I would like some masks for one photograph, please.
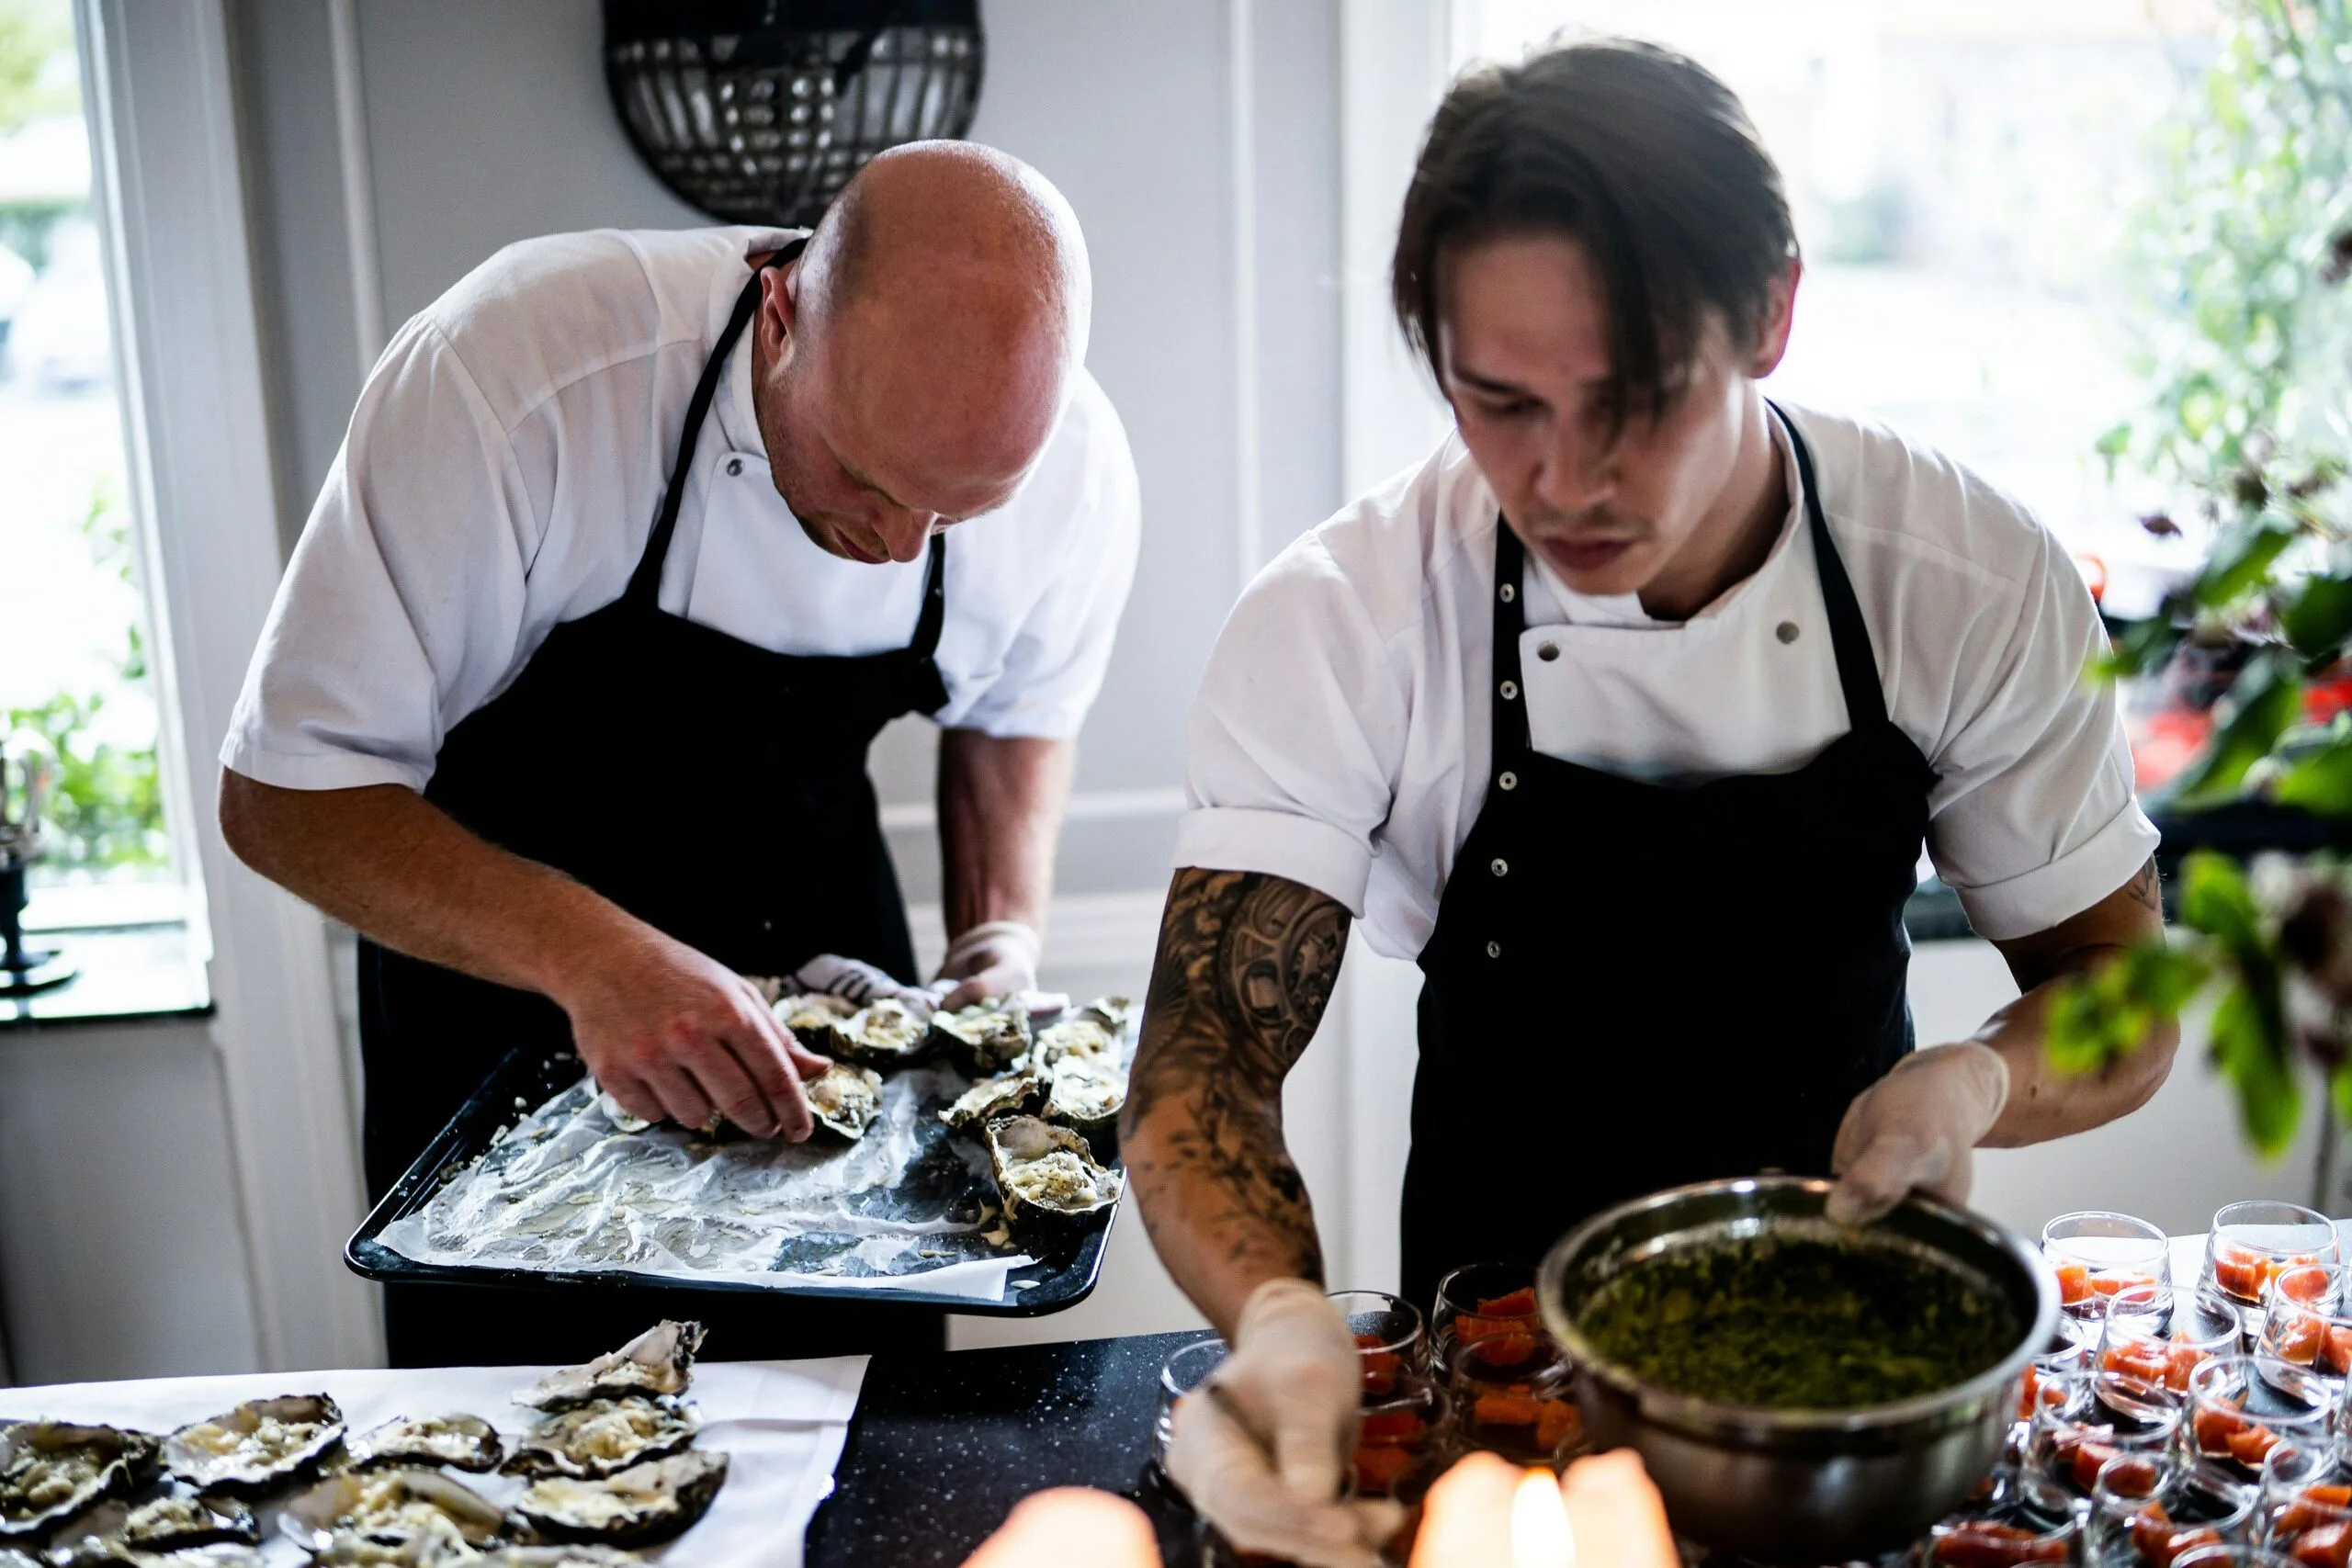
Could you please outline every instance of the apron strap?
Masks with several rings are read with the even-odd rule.
[[[1809,446],[1786,412],[1768,400],[1768,405],[1790,437],[1804,496],[1805,511],[1850,728],[1857,731],[1887,724],[1888,715],[1871,637],[1849,580],[1827,528]]]
[[[667,553],[680,511],[691,461],[729,353],[744,331],[760,298],[762,274],[792,262],[807,247],[807,236],[787,243],[756,268],[741,291],[716,344],[707,358],[689,404],[676,454],[655,525],[622,597],[645,610],[655,607]]]
[[[943,531],[932,535],[928,549],[928,562],[922,603],[916,632],[908,652],[916,658],[928,660],[935,654],[942,631],[944,606],[944,567],[946,534]]]

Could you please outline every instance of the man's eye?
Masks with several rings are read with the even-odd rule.
[[[1510,419],[1523,417],[1532,413],[1541,406],[1535,400],[1522,398],[1503,400],[1479,400],[1480,411],[1490,418]]]

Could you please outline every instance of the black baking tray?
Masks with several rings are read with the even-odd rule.
[[[665,1288],[938,1307],[962,1314],[1025,1317],[1062,1311],[1086,1299],[1097,1283],[1117,1201],[1066,1231],[1049,1246],[1022,1245],[1038,1261],[1011,1271],[1002,1301],[978,1301],[906,1286],[827,1287],[782,1278],[774,1285],[735,1279],[705,1281],[619,1270],[557,1271],[423,1264],[405,1257],[378,1239],[386,1226],[423,1207],[450,1173],[474,1161],[515,1118],[517,1100],[534,1110],[582,1077],[583,1064],[571,1052],[538,1053],[513,1050],[380,1201],[347,1243],[344,1258],[355,1272],[377,1281],[559,1290],[586,1285],[617,1288]]]

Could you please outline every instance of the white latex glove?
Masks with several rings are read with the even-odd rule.
[[[934,985],[953,984],[940,1005],[951,1010],[972,1003],[1034,990],[1043,942],[1037,931],[1017,920],[985,921],[959,934],[950,942]]]
[[[863,1006],[877,998],[898,999],[918,1017],[927,1020],[939,999],[938,988],[903,985],[880,968],[859,960],[824,953],[807,962],[786,981],[786,989],[792,994],[820,992],[836,996]]]
[[[1284,1278],[1261,1283],[1245,1304],[1230,1354],[1205,1388],[1182,1400],[1175,1412],[1168,1461],[1170,1474],[1201,1514],[1240,1551],[1264,1553],[1309,1568],[1379,1568],[1379,1547],[1396,1533],[1404,1511],[1389,1500],[1340,1501],[1340,1491],[1357,1428],[1362,1384],[1361,1356],[1341,1314],[1317,1285]]]
[[[1970,1042],[1923,1048],[1903,1058],[1886,1077],[1854,1099],[1842,1121],[1832,1155],[1832,1168],[1839,1179],[1827,1203],[1828,1218],[1842,1224],[1866,1224],[1883,1216],[1915,1188],[1954,1203],[1965,1203],[1972,1180],[1972,1149],[1995,1123],[2006,1104],[2010,1077],[2007,1063],[1987,1044]]]

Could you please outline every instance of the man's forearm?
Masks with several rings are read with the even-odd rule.
[[[1228,1337],[1256,1285],[1279,1275],[1320,1280],[1322,1266],[1311,1201],[1283,1140],[1282,1082],[1310,1041],[1329,1002],[1344,951],[1349,917],[1338,902],[1295,883],[1268,875],[1186,869],[1171,884],[1122,1129],[1123,1148],[1141,1213],[1162,1262],[1196,1305]]]
[[[1999,946],[2024,991],[2019,998],[1992,1016],[1973,1038],[2000,1053],[2010,1069],[2009,1093],[2003,1112],[1982,1142],[1985,1146],[2012,1147],[2034,1144],[2095,1128],[2137,1109],[2154,1094],[2167,1077],[2178,1043],[2178,1024],[2169,1020],[2155,1022],[2134,1051],[2088,1075],[2061,1075],[2049,1063],[2046,1045],[2048,1010],[2057,991],[2125,953],[2131,945],[2163,937],[2161,892],[2156,866],[2153,859],[2125,885],[2087,910],[2047,932]]]
[[[488,844],[410,789],[393,784],[315,792],[281,789],[225,769],[221,779],[220,822],[231,849],[252,869],[388,947],[486,979],[560,997],[567,967],[595,935],[637,931],[641,924],[590,889],[554,870]]]
[[[1072,741],[990,737],[977,731],[950,728],[941,735],[937,788],[946,929],[950,938],[989,920],[1016,920],[1042,932],[1052,887],[1055,852],[1069,790],[1075,749]]]

